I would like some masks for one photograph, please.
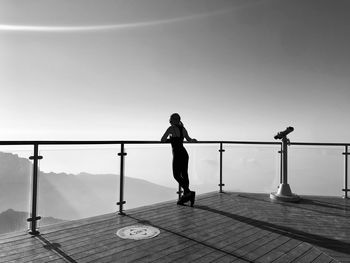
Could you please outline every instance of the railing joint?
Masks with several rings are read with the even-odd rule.
[[[30,230],[27,232],[31,235],[36,236],[40,234],[41,233],[37,230],[34,231]]]
[[[41,218],[41,216],[37,216],[35,217],[31,218],[33,217],[27,218],[27,222],[31,222],[40,220]]]
[[[29,159],[32,160],[39,160],[43,159],[43,156],[30,156]]]

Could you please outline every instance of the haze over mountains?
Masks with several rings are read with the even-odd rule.
[[[38,214],[43,217],[52,217],[51,220],[46,219],[42,220],[41,225],[48,223],[57,222],[61,220],[70,220],[83,218],[108,213],[114,212],[118,210],[116,203],[119,199],[119,175],[111,174],[99,174],[97,175],[85,173],[76,174],[58,173],[49,173],[39,172]],[[30,196],[32,165],[30,161],[15,154],[0,152],[0,178],[1,182],[0,187],[0,223],[12,221],[25,220],[28,213],[18,213],[18,212],[29,211],[31,197]],[[126,209],[163,201],[176,199],[176,189],[169,188],[148,182],[144,180],[125,177],[125,200],[127,200]],[[23,225],[20,222],[15,225]]]

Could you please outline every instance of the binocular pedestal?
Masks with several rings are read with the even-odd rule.
[[[290,202],[298,202],[300,199],[301,198],[297,195],[292,193],[290,186],[286,183],[281,183],[278,187],[278,191],[270,194],[270,198],[274,200]]]
[[[292,192],[287,180],[287,161],[288,145],[289,141],[284,133],[282,137],[281,135],[282,143],[282,152],[281,150],[282,158],[282,180],[278,188],[277,192],[272,193],[270,194],[270,198],[274,200],[284,201],[291,202],[298,202],[301,198],[297,195],[292,193]]]

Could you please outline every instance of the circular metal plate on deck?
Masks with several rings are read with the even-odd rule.
[[[133,226],[129,226],[119,229],[116,233],[116,235],[124,239],[135,239],[133,240],[149,239],[155,237],[160,234],[160,230],[154,227],[145,225],[131,225]]]

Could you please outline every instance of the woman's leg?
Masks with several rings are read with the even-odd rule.
[[[185,149],[181,159],[181,177],[182,177],[184,193],[186,194],[190,192],[189,186],[188,169],[188,164],[189,158],[188,154],[186,150]]]
[[[191,191],[189,188],[188,168],[189,157],[187,152],[184,148],[183,154],[181,156],[181,174],[183,186],[182,186],[184,190],[184,195],[182,200],[180,200],[178,204],[182,204],[182,205],[186,202],[190,201],[190,205],[193,207],[195,200],[195,192]]]
[[[183,187],[184,184],[183,181],[181,174],[181,158],[180,160],[179,156],[174,156],[173,159],[173,175],[175,179],[183,189]]]
[[[175,179],[183,189],[185,194],[186,194],[190,191],[189,188],[189,183],[187,170],[188,168],[188,156],[186,152],[185,156],[182,152],[182,154],[177,154],[173,156],[173,175]]]

